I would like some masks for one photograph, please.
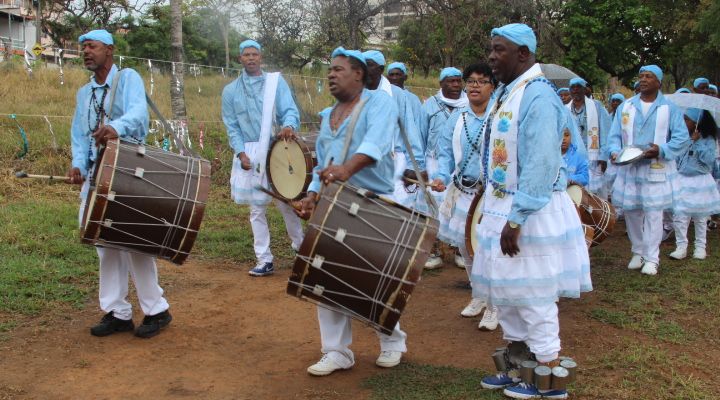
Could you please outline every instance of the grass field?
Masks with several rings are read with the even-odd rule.
[[[625,270],[629,251],[626,238],[620,234],[592,251],[594,293],[568,306],[576,319],[595,327],[589,336],[597,335],[597,345],[584,357],[582,381],[574,390],[578,399],[716,399],[715,378],[720,371],[720,339],[716,331],[720,325],[720,264],[718,231],[710,231],[708,240],[709,258],[703,261],[693,260],[674,262],[663,256],[661,274],[653,279]],[[83,307],[96,292],[97,262],[92,247],[78,245],[77,216],[78,188],[62,184],[13,179],[12,174],[19,170],[42,174],[64,174],[70,163],[69,140],[69,119],[51,116],[67,116],[73,113],[75,91],[89,76],[80,69],[66,69],[64,86],[58,84],[56,70],[38,69],[30,81],[20,68],[9,69],[0,63],[3,80],[0,90],[0,113],[50,116],[57,145],[55,149],[47,121],[40,117],[17,117],[29,137],[30,151],[24,159],[16,159],[21,142],[14,121],[0,114],[0,283],[0,340],[11,338],[16,325],[31,323],[36,317]],[[219,158],[221,167],[214,172],[212,189],[202,231],[196,244],[194,258],[237,263],[252,261],[251,238],[246,209],[234,205],[229,198],[227,186],[231,156],[219,116],[219,92],[227,80],[206,76],[186,81],[188,112],[192,121],[206,121],[205,158]],[[404,364],[399,368],[370,378],[363,384],[372,391],[372,399],[500,399],[498,393],[480,393],[477,378],[481,371],[440,366]],[[282,258],[291,258],[278,212],[270,213],[271,237],[280,239],[273,243],[273,251]],[[324,92],[311,95],[299,90],[296,95],[304,109],[316,111],[331,100]],[[155,76],[156,101],[167,112],[167,77]],[[296,89],[305,83],[301,80],[293,83]],[[194,140],[197,144],[197,130],[191,130]],[[192,90],[192,85],[199,85],[202,91]]]

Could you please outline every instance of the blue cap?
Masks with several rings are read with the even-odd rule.
[[[385,58],[381,51],[375,50],[370,50],[362,53],[362,54],[366,61],[370,61],[371,60],[377,64],[383,66],[385,65]]]
[[[659,66],[655,65],[648,65],[641,67],[639,71],[640,73],[645,72],[650,72],[655,75],[658,80],[658,81],[662,81],[663,77],[663,72]]]
[[[565,87],[558,89],[557,92],[558,95],[565,92],[569,92],[569,88]]]
[[[691,91],[689,89],[685,88],[681,88],[679,89],[674,93],[691,93]]]
[[[701,84],[709,84],[710,83],[708,79],[703,77],[699,77],[694,80],[693,85],[694,88],[698,88]]]
[[[578,77],[574,78],[572,78],[569,82],[569,86],[571,87],[577,85],[579,85],[585,87],[587,86],[587,82],[583,79]]]
[[[440,82],[449,77],[462,77],[462,72],[458,69],[454,67],[447,67],[443,69],[442,68],[439,79]]]
[[[403,63],[399,62],[392,62],[387,68],[388,74],[391,70],[396,69],[398,69],[402,71],[405,74],[407,74],[407,69],[405,65]]]
[[[625,101],[625,98],[623,94],[620,93],[616,93],[612,95],[610,99],[611,101],[618,100],[622,102]]]
[[[718,87],[716,85],[712,84],[710,84],[708,88],[716,93],[718,93]]]
[[[525,24],[513,23],[501,27],[492,29],[490,37],[501,36],[509,40],[519,46],[527,46],[531,53],[536,53],[537,41],[535,34],[529,26]]]
[[[702,114],[702,110],[697,108],[688,108],[684,110],[685,117],[686,116],[692,120],[696,123],[698,123]]]
[[[82,44],[85,41],[90,40],[102,42],[106,45],[114,45],[113,37],[109,32],[103,29],[98,30],[93,30],[84,34],[79,37],[78,42]]]
[[[249,39],[240,43],[239,48],[241,53],[247,48],[255,48],[259,51],[262,51],[262,48],[260,44],[254,40]]]
[[[362,64],[367,66],[366,60],[362,53],[358,50],[346,50],[341,46],[334,49],[331,55],[331,58],[335,58],[339,56],[350,57],[354,58],[361,62]]]

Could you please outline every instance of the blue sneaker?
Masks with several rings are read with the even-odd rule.
[[[502,389],[506,387],[520,382],[520,378],[512,378],[505,372],[494,375],[484,377],[481,381],[481,386],[485,389],[489,389],[493,390],[498,389]]]
[[[249,271],[249,275],[258,277],[271,275],[274,273],[274,269],[272,261],[267,263],[259,264]]]
[[[506,387],[503,392],[504,395],[511,398],[520,399],[567,399],[568,395],[566,390],[558,390],[540,391],[534,385],[521,382],[514,386]]]

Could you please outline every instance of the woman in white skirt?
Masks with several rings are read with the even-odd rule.
[[[712,175],[713,168],[716,156],[716,124],[709,113],[698,109],[691,108],[686,110],[684,117],[692,142],[689,148],[678,160],[678,171],[679,175],[677,195],[673,207],[674,216],[673,220],[676,239],[676,249],[669,256],[674,259],[684,259],[687,255],[688,240],[687,233],[691,219],[694,223],[695,229],[695,244],[693,257],[697,259],[706,259],[706,249],[707,223],[711,215],[720,213],[720,194]]]
[[[482,173],[480,159],[480,151],[482,136],[485,126],[485,113],[490,103],[495,84],[490,67],[486,64],[474,64],[467,67],[462,75],[470,105],[452,114],[448,120],[446,126],[438,140],[438,168],[432,176],[431,188],[436,191],[445,191],[447,185],[446,197],[439,210],[440,229],[438,235],[438,239],[458,249],[456,264],[467,269],[473,264],[465,244],[465,230],[470,204],[481,186]],[[460,314],[465,317],[476,317],[486,308],[478,327],[482,330],[493,330],[498,327],[497,309],[491,306],[487,307],[485,300],[473,299]]]

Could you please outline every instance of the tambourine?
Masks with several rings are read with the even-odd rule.
[[[623,148],[620,152],[616,157],[614,163],[617,165],[625,165],[633,163],[643,158],[644,150],[639,147],[635,146],[628,146]]]

